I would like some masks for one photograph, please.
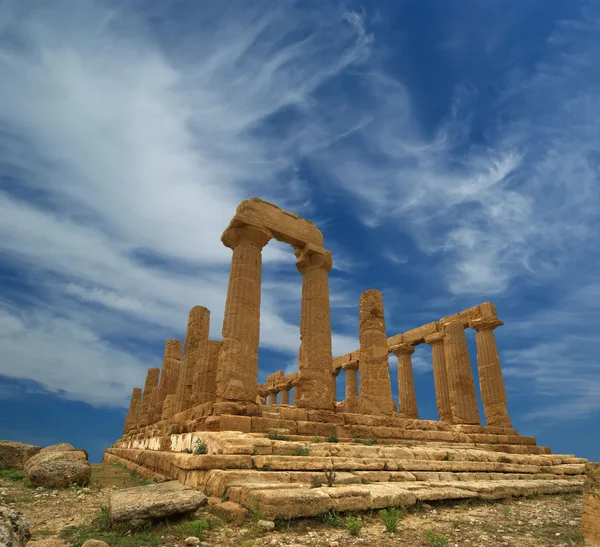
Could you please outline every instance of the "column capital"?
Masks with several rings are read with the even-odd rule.
[[[359,369],[359,361],[357,358],[356,360],[352,360],[342,365],[342,367],[341,367],[344,371],[353,370],[355,371]]]
[[[414,347],[406,343],[401,343],[393,345],[389,348],[389,352],[391,352],[398,357],[400,354],[405,354],[409,355],[413,354],[415,350]]]
[[[266,393],[271,394],[275,393],[276,394],[280,392],[280,388],[276,387],[270,387],[266,389]]]
[[[308,243],[302,247],[295,247],[295,255],[298,260],[296,264],[298,271],[303,274],[310,269],[316,268],[323,269],[328,272],[332,269],[332,256],[331,252],[323,248],[310,243]]]
[[[425,337],[424,340],[428,345],[432,346],[438,344],[443,343],[444,339],[444,334],[441,332],[435,332],[430,335]]]
[[[481,319],[476,319],[469,322],[469,327],[477,331],[477,332],[489,330],[493,330],[499,326],[504,325],[503,321],[495,318],[479,318]]]
[[[273,236],[269,230],[263,227],[250,225],[234,219],[222,235],[221,240],[224,245],[234,250],[240,242],[247,242],[261,250],[269,241]]]

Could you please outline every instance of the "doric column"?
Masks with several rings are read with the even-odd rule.
[[[346,381],[345,398],[354,397],[358,396],[358,388],[357,371],[359,367],[359,360],[353,360],[346,363],[341,367],[345,372]]]
[[[283,388],[280,392],[280,404],[283,405],[289,405],[289,387],[285,387],[287,388]]]
[[[332,373],[332,357],[328,274],[332,266],[331,252],[311,244],[307,244],[302,248],[297,248],[295,254],[298,259],[297,267],[302,276],[302,297],[301,306],[299,364],[300,378],[294,397],[294,404],[300,407],[314,409],[334,410],[335,398],[335,379]]]
[[[359,318],[360,362],[360,381],[359,412],[366,414],[387,415],[393,414],[396,410],[396,406],[392,396],[391,383],[389,372],[387,335],[386,336],[382,292],[372,289],[362,293],[360,300]]]
[[[126,434],[135,424],[135,419],[136,407],[141,403],[142,389],[140,388],[133,388],[128,412],[125,419],[123,434]]]
[[[277,397],[278,391],[275,389],[270,389],[268,392],[268,405],[277,405]]]
[[[141,410],[138,422],[139,427],[143,427],[150,424],[152,416],[152,394],[158,386],[159,381],[160,369],[158,368],[148,368],[141,404]]]
[[[210,312],[207,308],[200,306],[195,306],[190,310],[182,358],[176,393],[176,406],[175,411],[178,413],[191,408],[193,404],[194,379],[196,371],[196,365],[198,358],[198,350],[201,342],[208,340],[210,321]]]
[[[482,318],[470,322],[469,326],[476,331],[476,343],[480,390],[487,425],[512,429],[512,424],[507,411],[507,399],[495,337],[493,329],[504,324],[501,320],[490,318]]]
[[[431,346],[432,352],[432,360],[434,383],[439,420],[443,422],[452,423],[452,414],[450,404],[444,345],[444,338],[442,332],[437,332],[426,337],[425,342]]]
[[[234,219],[221,238],[223,244],[233,250],[222,334],[222,339],[216,385],[217,401],[232,401],[256,406],[258,366],[258,352],[260,325],[260,312],[262,249],[273,236],[267,229],[242,224]]]
[[[222,342],[213,340],[207,340],[201,342],[198,354],[197,372],[194,387],[196,404],[202,404],[216,401],[216,381],[218,366],[219,354]]]
[[[180,340],[166,340],[163,361],[158,389],[156,412],[156,421],[162,420],[162,412],[165,399],[167,395],[176,393],[179,378],[181,362],[182,344]]]
[[[398,359],[398,385],[399,411],[402,417],[418,419],[418,412],[411,355],[415,352],[414,347],[404,343],[400,343],[391,347],[390,350]]]
[[[469,424],[480,425],[480,420],[476,392],[463,323],[457,321],[453,321],[444,325],[444,345],[450,404],[454,424]]]
[[[161,419],[166,420],[172,418],[175,413],[176,394],[170,394],[165,397],[163,404]]]

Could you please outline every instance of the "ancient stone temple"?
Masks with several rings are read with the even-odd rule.
[[[324,246],[323,236],[314,224],[258,198],[242,202],[222,237],[222,243],[233,250],[221,340],[209,340],[210,311],[199,305],[191,309],[184,341],[167,340],[162,369],[149,368],[143,389],[134,387],[122,438],[105,451],[104,461],[118,461],[150,478],[172,478],[238,505],[239,511],[258,505],[267,518],[290,518],[315,515],[324,511],[374,509],[426,500],[461,498],[498,498],[536,493],[581,492],[586,460],[570,455],[553,455],[532,437],[520,435],[511,422],[494,330],[503,325],[493,304],[487,302],[389,337],[386,330],[382,292],[372,289],[363,292],[357,307],[359,348],[343,356],[332,357],[328,277],[333,255]],[[302,285],[302,293],[297,372],[286,376],[282,370],[270,375],[262,386],[258,384],[262,248],[273,238],[293,246]],[[438,420],[420,420],[411,357],[417,344],[430,345]],[[465,332],[468,327],[476,332],[476,359],[483,416],[479,411],[477,392]],[[390,352],[398,358],[398,402],[393,399],[388,360]],[[336,383],[342,369],[345,377],[345,401],[336,401]]]

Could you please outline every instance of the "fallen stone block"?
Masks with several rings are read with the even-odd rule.
[[[0,468],[11,468],[23,470],[25,463],[33,456],[40,452],[42,448],[38,446],[6,440],[7,441],[0,441]]]

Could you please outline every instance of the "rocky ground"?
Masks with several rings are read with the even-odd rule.
[[[196,522],[165,522],[143,531],[110,530],[103,507],[107,505],[109,494],[112,490],[145,484],[135,474],[117,464],[93,465],[91,482],[88,489],[71,488],[54,490],[30,488],[16,473],[0,472],[0,501],[22,512],[30,522],[33,536],[27,546],[38,547],[80,546],[86,540],[92,538],[105,540],[111,547],[184,546],[187,536],[201,536],[201,544],[212,547],[308,546],[314,547],[377,546],[385,547],[398,546],[460,547],[493,546],[513,547],[536,546],[558,547],[584,544],[580,531],[582,496],[571,494],[522,498],[496,502],[466,501],[421,504],[406,511],[398,522],[397,532],[387,533],[379,511],[347,515],[326,514],[317,519],[301,519],[277,524],[275,530],[267,531],[257,526],[258,513],[241,526],[229,524],[209,514],[205,507],[195,515]],[[351,535],[350,527],[360,527],[356,535]]]

